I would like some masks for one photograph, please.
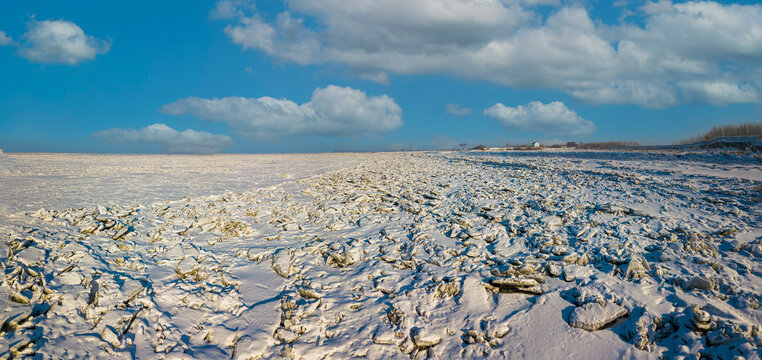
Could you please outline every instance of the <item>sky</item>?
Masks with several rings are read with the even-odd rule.
[[[313,0],[131,1],[9,1],[0,6],[0,148],[7,152],[170,153],[269,153],[446,149],[460,146],[577,142],[634,141],[646,144],[667,144],[697,135],[713,126],[762,121],[762,5],[755,1],[716,2],[540,0]]]

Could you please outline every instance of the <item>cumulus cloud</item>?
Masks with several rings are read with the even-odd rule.
[[[11,45],[14,43],[11,37],[6,35],[7,34],[3,31],[0,31],[0,46],[6,46]]]
[[[171,153],[209,154],[221,152],[226,147],[233,143],[232,139],[225,135],[217,135],[206,132],[189,129],[182,131],[178,131],[164,124],[157,123],[138,130],[130,129],[121,129],[117,128],[99,131],[92,135],[104,141],[129,144],[141,144],[158,145],[162,152]]]
[[[22,42],[16,43],[20,55],[34,63],[59,63],[71,65],[76,65],[85,61],[92,60],[96,55],[108,52],[110,48],[110,42],[100,40],[94,37],[86,35],[80,27],[71,21],[63,20],[52,20],[36,21],[32,20],[28,25],[27,31],[22,37]],[[4,42],[0,37],[0,43]]]
[[[461,105],[455,104],[451,104],[447,103],[449,104],[445,104],[445,109],[446,113],[451,115],[458,116],[466,116],[471,114],[473,111],[469,108],[465,107],[461,107]]]
[[[228,25],[225,31],[232,41],[246,49],[260,50],[281,60],[301,64],[336,62],[349,63],[358,74],[375,73],[374,78],[383,78],[378,72],[412,73],[414,69],[407,69],[409,56],[423,56],[430,53],[444,55],[454,50],[488,44],[496,34],[510,34],[515,26],[528,20],[527,14],[516,5],[506,7],[498,0],[471,1],[467,0],[432,0],[418,1],[396,0],[361,0],[348,2],[336,0],[296,0],[287,2],[291,10],[279,14],[273,23],[268,23],[258,14],[240,17],[237,24]],[[322,31],[315,32],[304,25],[304,18],[294,17],[292,11],[313,17],[324,26]],[[384,61],[394,61],[390,66],[382,66]]]
[[[584,101],[596,103],[634,104],[651,108],[663,108],[698,99],[683,96],[681,83],[725,83],[738,88],[750,88],[759,95],[762,85],[762,5],[719,4],[713,1],[674,3],[669,1],[647,2],[636,14],[640,26],[625,23],[610,25],[592,19],[588,11],[578,5],[561,5],[554,1],[444,0],[360,0],[349,2],[334,0],[289,0],[285,10],[270,22],[256,12],[243,10],[224,30],[231,40],[244,48],[263,52],[280,61],[301,64],[344,64],[360,77],[382,83],[388,82],[388,74],[446,74],[457,77],[484,80],[517,88],[558,89]],[[714,97],[710,91],[702,101],[717,104],[748,101],[746,97]],[[534,4],[559,4],[549,15],[535,10]],[[754,102],[762,101],[758,95]]]
[[[298,135],[344,136],[348,137],[365,136],[396,129],[402,125],[402,110],[394,100],[386,95],[368,97],[365,92],[347,87],[330,86],[314,89],[310,102],[298,104],[290,100],[267,97],[254,98],[232,97],[209,99],[190,97],[163,106],[160,111],[172,115],[191,114],[210,121],[226,123],[234,132],[246,138],[260,140],[275,140],[285,136]]]
[[[535,101],[526,105],[522,105],[515,107],[508,107],[501,103],[498,103],[489,108],[485,109],[483,113],[488,116],[499,120],[504,128],[528,131],[539,131],[556,136],[582,136],[591,134],[597,129],[591,121],[584,119],[575,112],[567,108],[565,104],[561,102],[553,102],[546,104]]]

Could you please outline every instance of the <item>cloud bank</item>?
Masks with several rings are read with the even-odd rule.
[[[94,59],[99,54],[106,54],[110,48],[110,42],[100,40],[94,37],[86,35],[80,27],[71,21],[63,20],[49,20],[39,21],[33,20],[27,24],[27,32],[23,34],[20,42],[15,42],[1,30],[0,33],[0,46],[16,46],[20,56],[25,58],[34,63],[57,63],[71,65],[77,65],[82,62]]]
[[[567,108],[565,104],[561,102],[553,102],[546,104],[535,101],[526,105],[522,105],[515,107],[509,107],[502,104],[498,103],[489,108],[485,109],[483,113],[488,116],[499,120],[504,128],[526,131],[540,131],[553,136],[584,136],[592,133],[597,129],[591,121],[584,119],[575,112]]]
[[[607,104],[635,104],[649,108],[666,108],[689,100],[719,105],[762,101],[762,5],[719,4],[713,1],[674,3],[669,1],[649,2],[638,9],[627,9],[642,27],[626,22],[610,25],[594,20],[586,9],[578,5],[562,5],[557,1],[506,2],[497,0],[358,0],[349,2],[334,0],[289,0],[284,11],[271,21],[250,8],[237,8],[225,31],[233,43],[262,52],[280,61],[298,64],[344,64],[359,77],[387,84],[390,74],[441,74],[487,81],[518,88],[557,89],[585,102]],[[536,11],[537,4],[557,4],[549,15]]]
[[[110,142],[129,144],[139,144],[158,145],[163,153],[173,153],[208,154],[218,153],[233,143],[232,139],[225,135],[217,135],[202,131],[197,131],[189,129],[180,132],[164,124],[157,123],[138,130],[130,129],[121,129],[117,128],[99,131],[93,134],[93,136],[102,140]]]
[[[393,99],[385,95],[368,97],[365,92],[347,87],[330,86],[315,89],[309,102],[300,105],[290,100],[267,97],[254,98],[232,97],[209,99],[190,97],[163,106],[160,111],[166,114],[174,115],[191,114],[210,121],[226,123],[229,128],[237,134],[248,139],[271,141],[280,139],[285,136],[306,135],[339,136],[348,137],[367,136],[396,129],[402,125],[402,110]]]

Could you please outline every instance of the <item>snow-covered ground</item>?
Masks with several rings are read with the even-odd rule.
[[[483,152],[236,156],[10,155],[0,161],[0,200],[5,214],[0,219],[2,277],[0,284],[0,357],[30,355],[42,358],[307,358],[372,358],[657,358],[661,357],[760,358],[762,312],[762,163],[756,156],[691,153],[681,154],[555,151],[492,153]]]

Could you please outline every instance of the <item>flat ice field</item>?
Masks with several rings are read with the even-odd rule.
[[[0,358],[31,357],[45,359],[85,358],[192,359],[495,358],[564,359],[667,358],[759,359],[762,355],[762,159],[758,154],[559,152],[471,152],[290,155],[163,156],[10,154],[0,160]]]

